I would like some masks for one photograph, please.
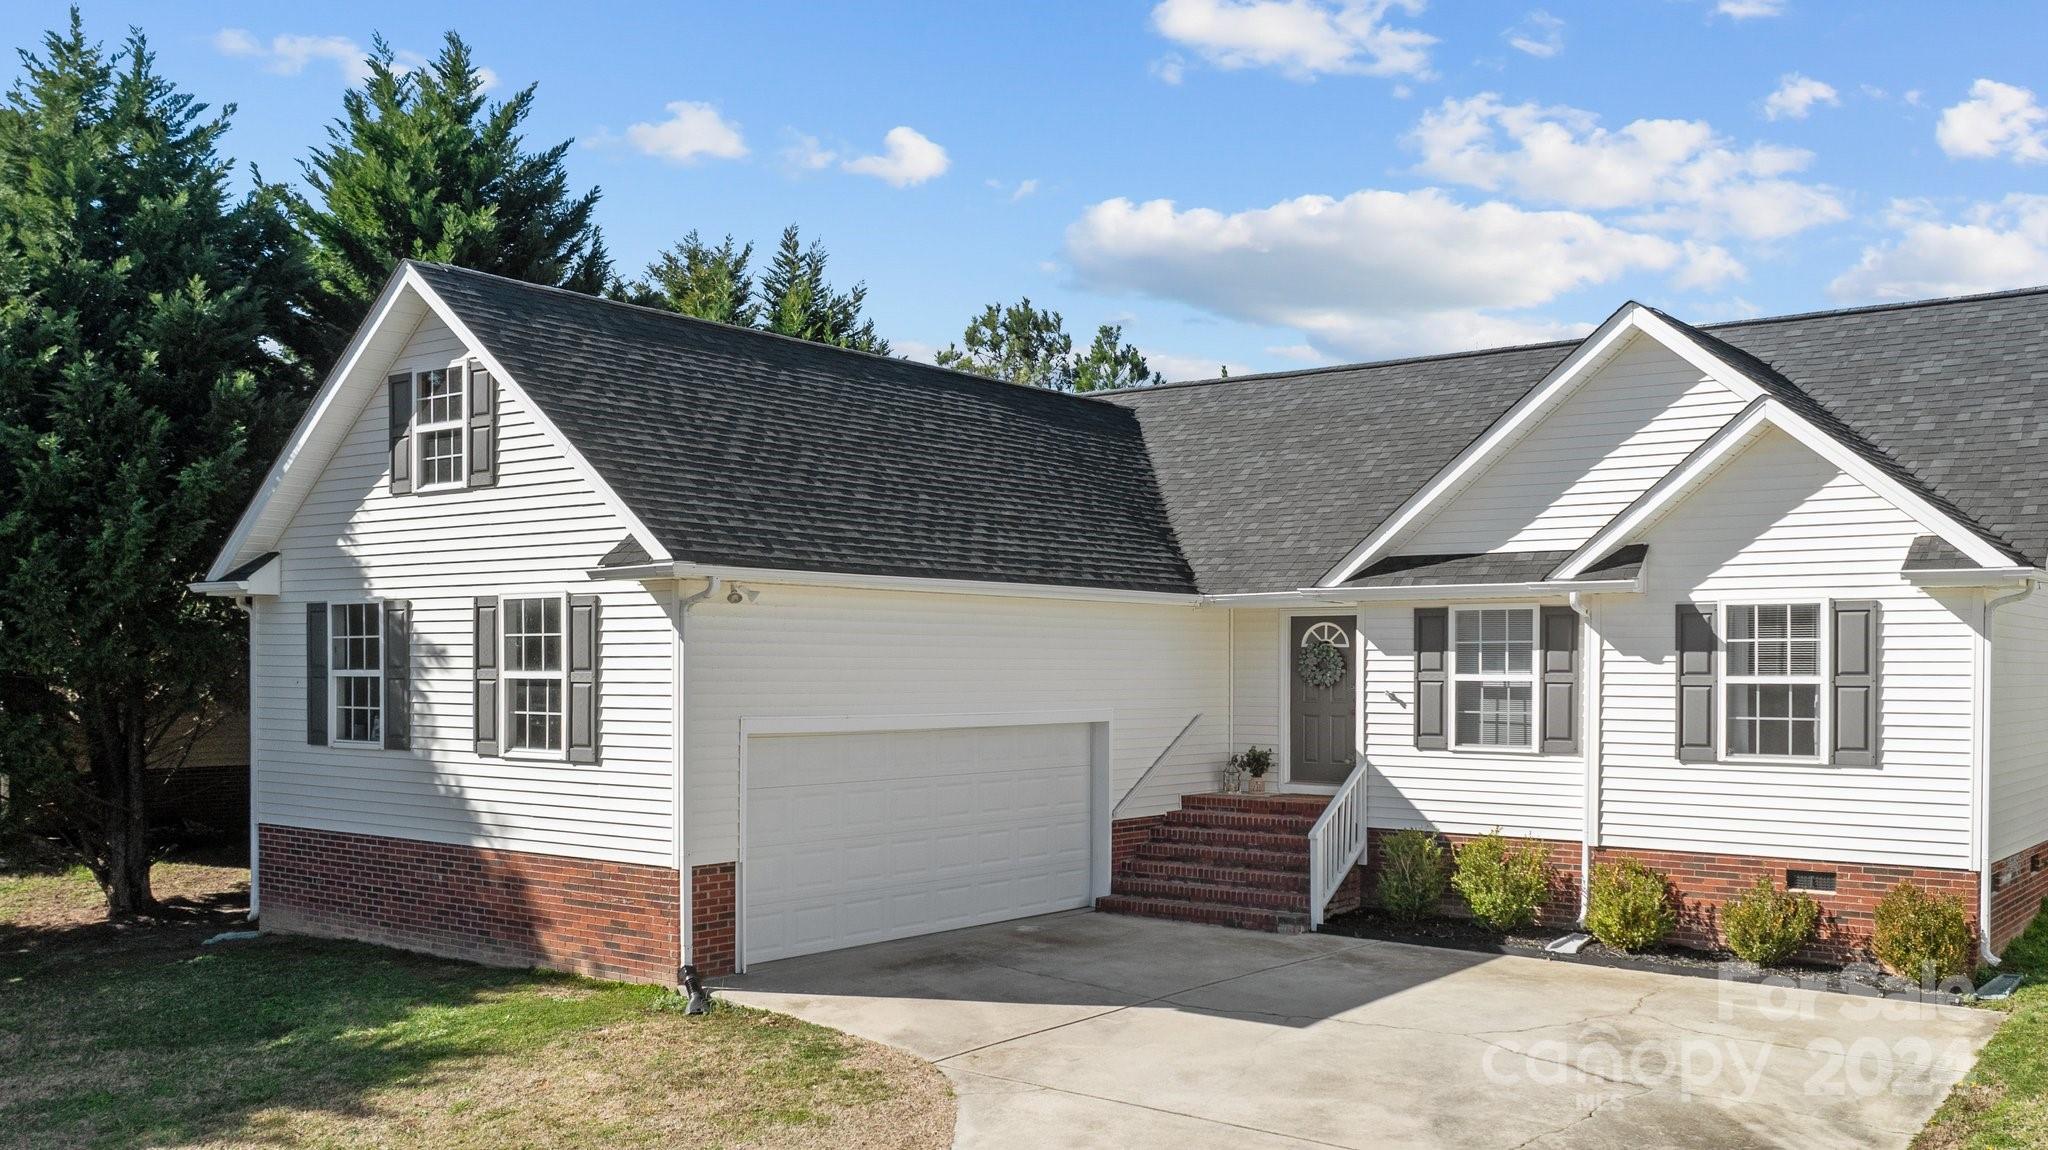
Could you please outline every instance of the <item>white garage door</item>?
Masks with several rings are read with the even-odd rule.
[[[1085,906],[1090,902],[1092,739],[1088,723],[749,737],[743,941],[746,962],[752,963]]]

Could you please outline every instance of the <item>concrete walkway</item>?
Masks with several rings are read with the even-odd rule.
[[[1172,1148],[1389,1147],[1861,1147],[1906,1146],[2000,1020],[1987,1012],[1338,938],[1270,935],[1077,912],[760,965],[720,984],[723,999],[787,1013],[909,1050],[943,1067],[959,1095],[957,1146],[974,1150],[1014,1147]]]

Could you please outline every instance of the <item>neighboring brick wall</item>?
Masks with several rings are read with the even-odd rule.
[[[736,863],[729,862],[699,866],[692,868],[692,960],[700,975],[706,978],[734,973],[736,965]]]
[[[1974,923],[1977,906],[1977,879],[1974,871],[1636,849],[1600,848],[1595,851],[1595,864],[1630,856],[1665,875],[1683,900],[1675,942],[1705,948],[1720,947],[1719,912],[1722,903],[1754,886],[1759,876],[1768,876],[1776,888],[1784,889],[1788,869],[1836,874],[1837,890],[1812,894],[1822,913],[1816,941],[1803,953],[1810,958],[1834,960],[1868,957],[1874,908],[1886,891],[1909,879],[1931,893],[1954,895],[1962,900]]]
[[[1997,952],[2022,932],[2042,908],[2043,899],[2048,897],[2048,841],[1993,863],[1992,927],[1991,934],[1992,949]]]
[[[1164,815],[1149,815],[1114,821],[1112,825],[1111,844],[1111,868],[1113,872],[1130,859],[1139,846],[1148,840],[1154,828],[1162,824],[1164,820]]]
[[[264,930],[355,939],[492,965],[545,967],[604,977],[673,985],[677,968],[677,881],[673,869],[264,824],[259,828],[261,924]]]

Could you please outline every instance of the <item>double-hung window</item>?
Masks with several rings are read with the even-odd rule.
[[[1535,609],[1526,607],[1504,608],[1454,609],[1452,635],[1452,673],[1455,746],[1532,750],[1535,727]]]
[[[339,603],[330,605],[330,667],[333,720],[331,742],[337,745],[381,745],[383,734],[383,667],[382,611],[379,603]]]
[[[416,373],[414,378],[416,418],[414,432],[417,455],[417,489],[460,487],[465,483],[465,444],[467,429],[463,376],[459,369],[442,368]]]
[[[1820,757],[1822,689],[1821,605],[1817,603],[1731,604],[1725,608],[1725,753],[1729,755],[1813,759]]]
[[[560,596],[509,598],[503,601],[504,676],[506,683],[506,748],[513,753],[559,754],[564,750],[565,662],[564,602]]]

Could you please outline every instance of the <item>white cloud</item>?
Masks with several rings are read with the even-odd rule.
[[[213,47],[223,55],[260,61],[267,71],[280,75],[299,75],[313,62],[327,62],[335,65],[350,86],[358,85],[368,77],[367,52],[347,37],[280,34],[265,43],[248,30],[240,28],[221,28],[212,38]]]
[[[1840,100],[1836,88],[1826,83],[1795,72],[1783,76],[1778,87],[1764,100],[1763,109],[1766,118],[1775,121],[1781,119],[1806,119],[1815,104],[1839,106]]]
[[[714,106],[706,102],[674,101],[665,105],[670,117],[657,123],[639,122],[628,126],[625,139],[636,149],[646,154],[679,163],[693,163],[704,157],[731,159],[746,157],[748,151],[738,127],[722,117]]]
[[[873,176],[899,188],[920,184],[943,174],[951,165],[945,148],[908,126],[897,126],[885,134],[883,153],[851,159],[842,165],[846,171]]]
[[[1039,188],[1039,181],[1035,178],[1027,178],[1020,181],[1012,190],[1009,198],[1013,202],[1019,201],[1036,193]]]
[[[922,341],[901,339],[892,337],[890,341],[892,352],[897,356],[923,363],[931,364],[936,362],[936,354],[940,349],[936,346]]]
[[[1937,129],[1937,142],[1949,156],[1969,158],[1994,158],[2004,153],[2022,164],[2048,161],[2048,108],[2044,108],[2029,89],[1980,78],[1971,86],[1969,99],[1943,110]]]
[[[1422,152],[1421,171],[1455,182],[1581,210],[1635,209],[1639,214],[1627,221],[1637,226],[1684,229],[1709,234],[1731,232],[1753,239],[1772,239],[1847,217],[1846,209],[1828,189],[1782,178],[1810,164],[1809,152],[1759,143],[1739,151],[1702,120],[1636,120],[1613,132],[1599,126],[1597,115],[1577,109],[1532,104],[1506,105],[1490,92],[1467,99],[1449,99],[1423,116],[1408,141]]]
[[[1170,54],[1152,62],[1150,66],[1151,74],[1162,82],[1171,85],[1179,85],[1185,77],[1186,65],[1185,59],[1177,54]]]
[[[1140,352],[1144,357],[1148,367],[1160,373],[1167,382],[1176,382],[1216,378],[1226,369],[1230,375],[1250,374],[1254,370],[1248,365],[1218,358],[1181,354],[1140,347]]]
[[[1718,0],[1715,10],[1718,14],[1727,16],[1738,21],[1747,19],[1775,17],[1783,14],[1785,7],[1784,0]]]
[[[1279,358],[1307,364],[1319,365],[1328,362],[1327,358],[1312,345],[1305,343],[1267,346],[1263,349],[1267,354]]]
[[[1412,17],[1424,8],[1423,0],[1163,0],[1152,11],[1153,26],[1163,36],[1223,69],[1272,68],[1301,81],[1329,73],[1426,77],[1430,75],[1428,48],[1436,39],[1420,30],[1391,27],[1385,20],[1395,8]],[[1170,57],[1172,72],[1160,74],[1169,83],[1178,82],[1183,64]]]
[[[1747,268],[1724,248],[1687,239],[1683,243],[1684,261],[1671,282],[1679,288],[1692,290],[1716,288],[1728,282],[1747,278]]]
[[[1500,202],[1464,205],[1436,188],[1409,192],[1365,190],[1344,197],[1306,196],[1231,214],[1156,200],[1140,204],[1121,197],[1096,204],[1068,229],[1067,258],[1082,282],[1101,290],[1129,291],[1180,301],[1219,316],[1299,330],[1318,348],[1341,355],[1369,355],[1513,343],[1573,335],[1585,327],[1522,314],[1577,288],[1606,283],[1632,271],[1672,271],[1688,256],[1681,246],[1661,237],[1611,227],[1581,212],[1533,211]]]
[[[837,151],[822,146],[818,137],[789,130],[787,134],[791,142],[781,150],[781,157],[785,168],[792,173],[801,174],[820,171],[832,166],[839,158]]]
[[[1521,23],[1508,29],[1504,34],[1513,48],[1539,58],[1550,58],[1559,54],[1564,48],[1563,37],[1564,21],[1542,9],[1530,11]]]
[[[1943,218],[1924,203],[1902,201],[1894,204],[1889,219],[1897,235],[1890,242],[1865,248],[1858,263],[1831,282],[1829,290],[1837,298],[1856,301],[1924,298],[2048,284],[2048,195],[2011,194],[1999,201],[1973,205],[1953,220]]]

